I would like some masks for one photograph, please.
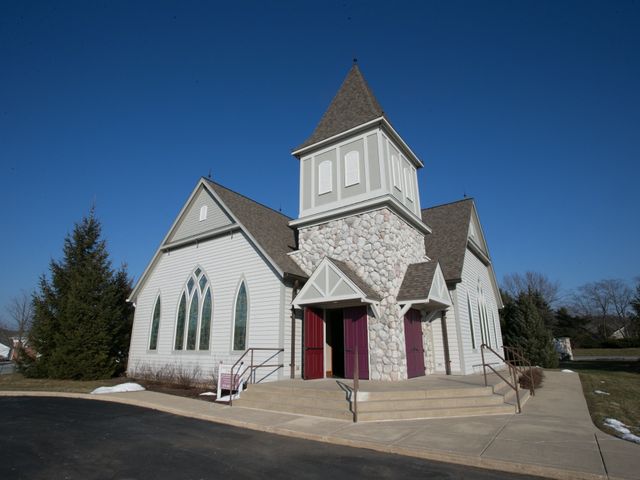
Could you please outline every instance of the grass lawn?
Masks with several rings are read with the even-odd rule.
[[[89,393],[98,387],[115,385],[127,382],[135,382],[140,384],[148,390],[174,395],[199,399],[205,401],[213,401],[215,397],[209,396],[200,396],[200,394],[206,391],[211,391],[212,387],[207,388],[197,387],[182,387],[143,380],[120,377],[103,380],[82,381],[72,380],[37,379],[27,378],[18,373],[0,375],[0,391],[39,391],[60,392]]]
[[[573,354],[576,356],[614,356],[618,357],[623,356],[636,356],[640,357],[640,348],[590,348],[586,349],[573,349]]]
[[[129,381],[125,378],[117,378],[102,380],[83,381],[69,380],[39,379],[26,378],[21,374],[16,373],[12,374],[6,374],[0,375],[0,390],[5,391],[51,391],[62,392],[89,393],[99,386],[110,386]]]
[[[626,424],[634,435],[640,435],[640,361],[593,361],[588,360],[562,363],[562,368],[568,368],[579,373],[585,396],[593,422],[602,430],[612,435],[621,436],[616,431],[604,425],[604,418],[614,418]],[[608,395],[594,393],[596,389],[610,394]]]

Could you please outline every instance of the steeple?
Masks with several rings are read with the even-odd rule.
[[[375,97],[365,80],[355,60],[353,65],[334,98],[310,137],[295,150],[301,149],[341,133],[375,119],[384,116],[384,112]]]

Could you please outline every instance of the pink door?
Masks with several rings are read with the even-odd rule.
[[[343,309],[345,361],[345,378],[353,378],[354,368],[355,350],[356,342],[358,346],[358,370],[360,379],[369,379],[369,373],[367,315],[367,309],[365,305],[362,307],[353,307]]]
[[[409,378],[425,375],[424,352],[421,319],[420,311],[411,308],[405,315],[404,320],[407,367],[407,373]]]
[[[309,308],[305,308],[304,313],[304,344],[303,379],[316,379],[324,377],[324,340],[323,319],[322,310]]]

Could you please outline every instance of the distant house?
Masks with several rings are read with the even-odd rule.
[[[15,332],[10,331],[0,327],[0,360],[8,360],[12,359],[13,341],[13,337],[15,336]]]
[[[268,379],[299,377],[313,379],[329,376],[353,378],[357,353],[359,378],[393,381],[434,373],[468,374],[480,371],[482,343],[500,352],[502,341],[498,312],[502,304],[488,248],[475,203],[471,198],[431,208],[421,208],[417,173],[424,165],[393,127],[355,64],[311,136],[293,152],[300,169],[299,216],[295,220],[204,177],[199,180],[129,297],[136,307],[128,366],[130,375],[143,368],[160,369],[178,364],[209,375],[220,362],[233,363],[251,348],[275,348],[278,363],[285,365]],[[255,361],[266,358],[266,352],[255,351]],[[487,352],[489,362],[499,361]]]
[[[9,346],[4,344],[0,342],[0,360],[8,360],[10,355],[11,350]]]

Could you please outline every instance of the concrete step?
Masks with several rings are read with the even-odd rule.
[[[478,407],[487,406],[503,405],[504,401],[502,397],[498,395],[482,396],[471,396],[461,397],[406,400],[400,397],[393,400],[377,401],[363,401],[359,399],[358,406],[359,412],[372,411],[391,411],[414,410],[426,410],[444,408]]]
[[[360,390],[359,395],[361,400],[380,401],[386,400],[394,401],[400,398],[407,400],[417,400],[443,398],[490,396],[495,393],[492,387],[477,386],[479,387],[448,388],[419,390],[408,390],[394,389],[386,391],[372,391]],[[247,392],[260,392],[285,395],[308,398],[317,398],[337,400],[343,400],[347,399],[351,389],[351,385],[345,386],[345,390],[341,390],[335,389],[331,390],[269,384],[261,384],[257,385],[249,385]]]
[[[268,390],[254,390],[250,388],[242,393],[238,402],[246,401],[257,402],[263,402],[267,404],[298,405],[308,408],[335,409],[343,409],[347,408],[349,404],[349,400],[344,393],[341,398],[325,398],[318,396],[297,395],[289,392],[276,392]]]
[[[490,415],[510,415],[515,413],[513,405],[500,404],[502,405],[471,407],[449,408],[439,408],[420,410],[404,410],[392,411],[370,412],[362,412],[359,408],[358,417],[359,421],[405,420],[412,419],[444,418],[449,417],[483,416]]]
[[[348,404],[344,403],[342,408],[325,408],[311,407],[307,405],[289,404],[278,402],[267,402],[259,400],[254,400],[243,396],[239,399],[234,401],[233,404],[235,406],[287,413],[308,415],[326,418],[330,418],[342,420],[353,420],[353,415],[349,409]]]

